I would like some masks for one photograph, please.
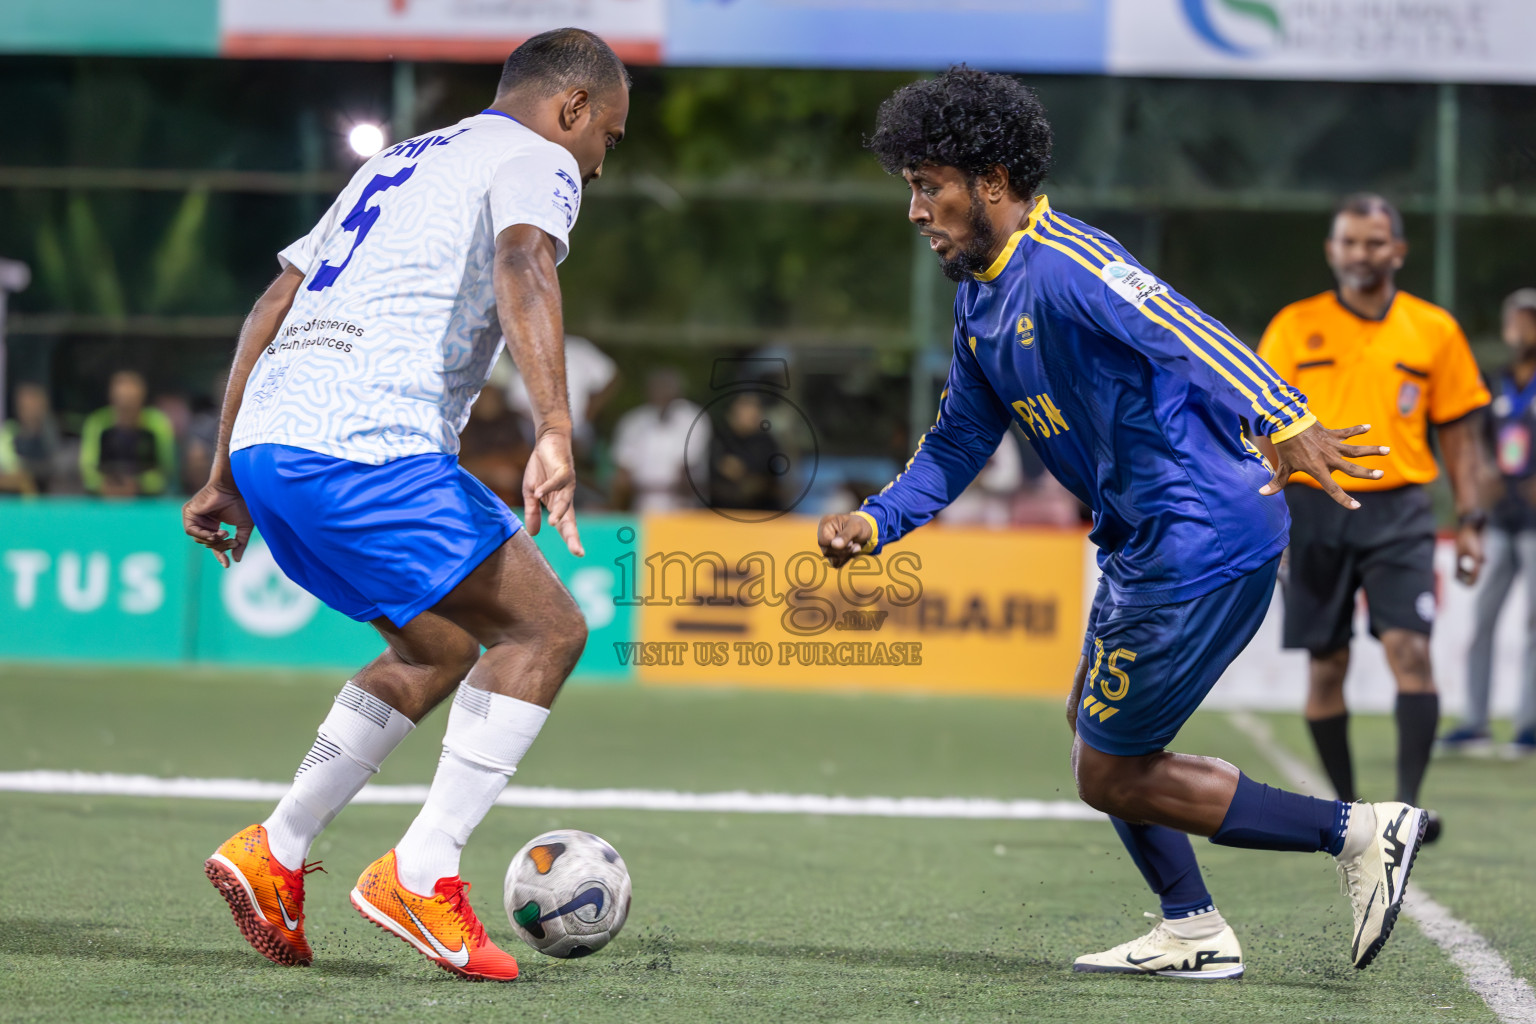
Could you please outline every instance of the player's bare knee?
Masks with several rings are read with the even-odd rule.
[[[1341,650],[1320,653],[1312,652],[1309,662],[1309,687],[1315,693],[1322,692],[1331,693],[1342,689],[1347,675],[1350,653],[1347,647]]]
[[[461,681],[466,677],[479,659],[481,652],[480,644],[466,635],[462,640],[455,642],[451,649],[445,651],[440,664],[446,679],[454,683]]]
[[[1101,809],[1098,804],[1101,790],[1096,780],[1092,778],[1083,771],[1080,760],[1075,760],[1074,764],[1077,795],[1084,803],[1096,809]]]
[[[1392,630],[1384,634],[1382,641],[1401,692],[1434,692],[1429,643],[1429,638],[1425,635],[1403,630]]]
[[[1097,774],[1087,774],[1079,772],[1077,779],[1078,797],[1087,805],[1098,811],[1118,817],[1125,817],[1124,808],[1126,803],[1123,788],[1113,780]]]
[[[1113,761],[1079,741],[1074,750],[1074,772],[1079,798],[1085,803],[1097,810],[1118,816],[1126,801],[1124,780]]]
[[[568,611],[564,611],[556,618],[546,636],[545,642],[554,663],[563,666],[567,673],[572,670],[584,650],[588,637],[588,628],[584,618],[572,601]]]

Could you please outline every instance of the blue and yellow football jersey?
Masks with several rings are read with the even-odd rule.
[[[930,520],[971,482],[1015,419],[1053,475],[1091,509],[1101,567],[1121,603],[1149,605],[1188,600],[1266,565],[1287,543],[1289,520],[1283,497],[1258,495],[1270,475],[1243,428],[1282,441],[1315,422],[1303,397],[1222,326],[1141,266],[1115,239],[1079,221],[1054,212],[1042,195],[1024,228],[1013,235],[992,267],[959,285],[954,357],[937,419],[900,475],[860,510],[872,519],[877,550]]]

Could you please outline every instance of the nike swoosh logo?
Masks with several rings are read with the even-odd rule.
[[[542,923],[574,912],[586,906],[594,906],[600,916],[605,900],[603,889],[594,886],[584,891],[565,904],[538,919]]]
[[[1156,954],[1142,959],[1133,958],[1128,953],[1125,958],[1126,962],[1135,966],[1139,966],[1166,955],[1164,954]]]
[[[272,887],[276,898],[280,908],[281,915],[285,928],[292,930],[298,929],[299,924],[299,920],[291,916],[279,890],[275,882]]]
[[[409,908],[402,903],[402,907],[418,931],[427,941],[434,950],[444,959],[458,967],[464,967],[468,962],[470,954],[466,943],[461,943],[461,947],[457,951],[450,950],[437,939],[435,935],[431,932]]]
[[[1367,902],[1360,926],[1356,934],[1352,948],[1352,956],[1358,957],[1359,943],[1365,927],[1370,919],[1370,910],[1381,887],[1379,882],[1373,889],[1371,896]]]

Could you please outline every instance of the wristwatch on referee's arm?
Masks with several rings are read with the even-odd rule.
[[[1474,508],[1460,513],[1457,522],[1458,529],[1471,528],[1481,533],[1487,526],[1489,519],[1488,513],[1480,508]]]

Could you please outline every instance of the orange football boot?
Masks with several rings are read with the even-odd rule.
[[[395,850],[390,851],[364,870],[350,896],[352,904],[367,919],[379,927],[397,935],[450,973],[472,981],[513,981],[519,973],[515,959],[495,945],[487,936],[466,897],[470,886],[457,876],[438,879],[431,897],[422,897],[405,888],[399,878]]]
[[[272,857],[264,825],[256,824],[241,831],[221,845],[205,863],[205,874],[228,903],[237,926],[244,937],[257,951],[279,965],[308,966],[312,961],[312,951],[303,933],[304,875],[320,869],[319,862],[290,871]]]

